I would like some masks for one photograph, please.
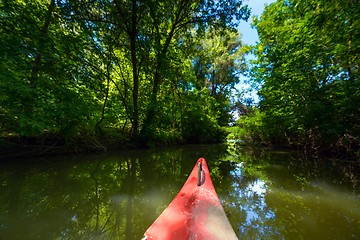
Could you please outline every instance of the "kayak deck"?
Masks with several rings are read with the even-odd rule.
[[[195,165],[190,175],[182,188],[174,199],[169,205],[146,231],[143,239],[147,240],[152,239],[159,239],[163,240],[172,239],[179,239],[183,240],[188,239],[199,239],[227,240],[238,239],[227,218],[212,182],[207,164],[205,158],[200,158]]]

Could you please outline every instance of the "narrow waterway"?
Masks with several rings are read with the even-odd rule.
[[[360,181],[359,164],[347,163],[331,160],[305,160],[296,153],[246,149],[234,143],[218,145],[199,145],[147,150],[129,150],[104,154],[53,156],[0,163],[0,239],[141,239],[146,229],[166,207],[179,191],[198,158],[203,157],[207,159],[213,182],[229,219],[240,239],[360,239]]]

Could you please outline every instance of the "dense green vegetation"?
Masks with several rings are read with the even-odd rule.
[[[111,135],[119,139],[130,139],[147,144],[157,143],[213,141],[221,139],[224,134],[220,127],[228,124],[231,91],[239,80],[239,72],[243,70],[243,52],[239,34],[236,30],[238,22],[249,17],[250,11],[241,1],[198,1],[182,0],[138,1],[102,0],[96,1],[16,0],[0,2],[0,134],[2,139],[21,139],[22,143],[29,144],[50,142],[67,144],[85,138],[98,143],[96,139]]]
[[[246,117],[240,118],[238,124],[243,127],[242,135],[245,139],[258,143],[263,143],[301,148],[309,153],[342,155],[347,154],[358,154],[360,142],[360,74],[359,70],[360,58],[360,5],[358,1],[350,0],[319,1],[311,0],[280,0],[268,6],[260,17],[254,19],[253,23],[258,31],[260,40],[254,49],[256,59],[252,72],[252,79],[261,86],[259,93],[260,99],[259,108]]]
[[[135,143],[147,145],[187,142],[208,142],[222,140],[226,133],[223,127],[228,125],[231,118],[230,111],[238,110],[240,117],[231,137],[240,138],[250,143],[293,147],[314,154],[350,155],[359,153],[360,137],[360,82],[359,78],[360,48],[360,5],[357,0],[317,1],[313,0],[280,0],[266,7],[262,15],[252,21],[259,34],[260,41],[253,49],[254,58],[250,74],[252,82],[259,87],[260,103],[255,107],[238,98],[238,102],[233,101],[234,86],[239,82],[240,74],[247,70],[244,56],[249,49],[241,44],[241,37],[236,25],[249,17],[250,9],[240,1],[194,1],[186,0],[136,1],[104,0],[94,1],[18,0],[0,2],[0,146],[6,146],[10,142],[23,145],[72,146],[85,145],[90,148],[103,149],[110,144],[120,145],[129,140]]]

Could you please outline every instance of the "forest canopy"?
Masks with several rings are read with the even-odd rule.
[[[66,142],[81,135],[102,136],[110,133],[139,141],[187,142],[216,141],[222,138],[224,134],[220,127],[228,124],[229,118],[231,92],[235,84],[239,82],[239,74],[244,68],[244,53],[239,32],[237,28],[239,21],[247,20],[251,10],[239,0],[222,1],[162,0],[158,1],[114,0],[84,1],[60,0],[6,0],[0,2],[0,129],[2,138],[16,137],[27,140],[34,138],[45,140],[51,136],[58,136]]]

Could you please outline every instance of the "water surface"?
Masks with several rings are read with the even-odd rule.
[[[68,155],[60,157],[45,157],[0,163],[0,239],[141,239],[146,229],[166,207],[179,191],[198,158],[206,157],[214,184],[230,221],[240,239],[360,239],[360,197],[359,166],[355,164],[346,164],[328,160],[307,161],[295,153],[247,150],[233,143],[229,145],[201,145],[151,150],[131,150],[102,154],[80,155]],[[240,163],[245,162],[244,168]]]

